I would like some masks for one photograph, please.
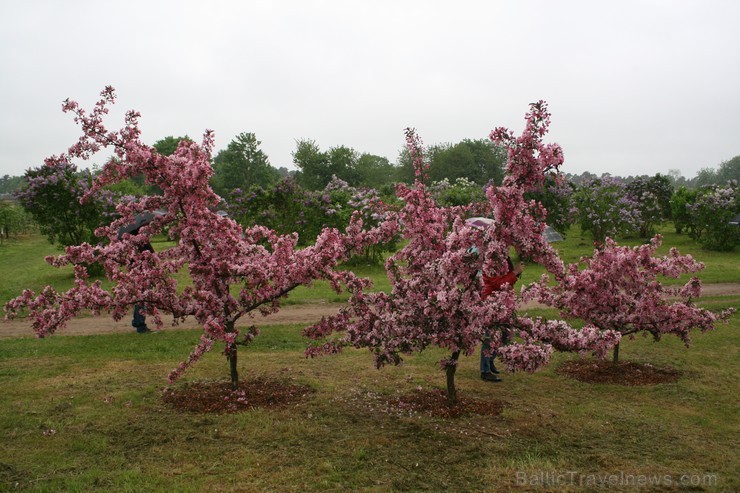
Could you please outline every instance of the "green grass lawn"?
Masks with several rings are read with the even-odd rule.
[[[457,380],[461,395],[505,403],[500,417],[466,416],[449,420],[391,409],[383,404],[386,397],[444,386],[444,377],[436,362],[444,353],[431,350],[409,358],[404,366],[375,370],[368,352],[351,350],[333,357],[305,360],[302,353],[300,326],[269,326],[240,357],[242,379],[265,377],[309,386],[316,391],[297,405],[225,415],[180,413],[164,404],[160,397],[167,372],[183,358],[199,338],[199,330],[166,331],[149,337],[129,334],[4,339],[0,343],[0,491],[592,491],[585,482],[607,475],[641,476],[679,479],[682,474],[705,485],[685,491],[739,491],[737,380],[740,316],[712,332],[696,335],[690,350],[670,336],[658,343],[641,338],[623,343],[623,359],[676,368],[684,373],[676,383],[641,387],[584,384],[554,373],[558,364],[578,356],[557,354],[552,365],[539,373],[505,375],[502,384],[487,383],[478,379],[477,356],[462,359]],[[213,351],[180,382],[227,379],[227,364],[219,351]],[[585,487],[523,488],[522,482],[574,472]],[[615,491],[636,491],[626,483]]]
[[[556,354],[551,365],[539,373],[505,375],[501,384],[480,381],[477,355],[462,360],[456,378],[461,395],[504,404],[502,414],[494,417],[467,415],[449,420],[389,407],[385,401],[394,395],[444,387],[444,376],[437,363],[444,353],[433,349],[408,358],[405,365],[374,370],[369,352],[349,350],[333,357],[305,360],[299,326],[267,326],[251,346],[240,353],[241,380],[263,377],[309,386],[315,391],[296,405],[223,415],[182,413],[169,407],[160,399],[167,373],[185,358],[201,336],[198,330],[171,330],[152,335],[125,334],[1,339],[0,349],[0,491],[496,491],[603,491],[598,482],[612,482],[609,491],[740,491],[738,388],[739,315],[710,333],[696,334],[690,350],[670,335],[657,344],[641,337],[621,344],[621,359],[675,368],[683,373],[676,383],[639,387],[585,384],[554,373],[559,364],[579,356]],[[3,303],[26,287],[37,289],[49,282],[61,289],[71,285],[71,272],[49,267],[42,258],[57,251],[38,236],[9,242],[0,247],[0,296]],[[666,229],[664,250],[673,245],[705,262],[704,282],[737,282],[740,276],[737,254],[707,252]],[[216,348],[178,382],[226,380],[229,372],[224,358]],[[572,231],[565,242],[555,244],[567,262],[591,252],[590,241]],[[339,298],[320,284],[294,293],[294,303]],[[739,306],[740,296],[718,296],[701,301],[703,306],[715,310]],[[359,272],[376,280],[379,289],[388,289],[383,268],[367,267]],[[525,270],[524,283],[539,277],[536,265]],[[554,316],[553,310],[532,310],[533,314]],[[644,483],[658,480],[659,487]]]

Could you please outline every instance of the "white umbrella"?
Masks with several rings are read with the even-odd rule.
[[[490,218],[482,217],[474,217],[466,219],[467,224],[480,229],[484,229],[496,223],[495,220]],[[547,225],[543,231],[543,235],[547,242],[555,242],[564,240],[563,236],[551,226]]]
[[[546,241],[550,243],[552,242],[563,241],[564,237],[557,231],[551,226],[547,225],[543,231],[543,235]]]
[[[494,224],[495,220],[490,218],[482,217],[474,217],[466,219],[466,223],[471,226],[481,229],[484,229]]]

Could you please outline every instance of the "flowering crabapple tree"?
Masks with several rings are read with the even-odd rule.
[[[619,246],[614,240],[607,238],[603,249],[596,249],[592,257],[580,259],[585,268],[579,270],[578,263],[569,265],[566,275],[554,286],[548,286],[548,278],[544,276],[540,283],[531,285],[525,294],[526,299],[537,299],[546,304],[560,309],[564,316],[578,318],[603,331],[613,331],[632,338],[638,333],[651,334],[656,342],[665,334],[675,334],[689,347],[691,330],[697,328],[703,332],[713,329],[717,321],[727,319],[735,310],[730,309],[717,314],[694,305],[692,300],[701,295],[701,281],[694,276],[680,287],[663,286],[658,277],[677,278],[684,274],[699,272],[705,266],[690,255],[682,255],[673,247],[666,256],[656,257],[655,252],[662,244],[662,236],[656,235],[650,243],[635,247]],[[613,348],[613,362],[617,364],[619,357],[619,343]]]
[[[392,289],[390,293],[364,293],[361,285],[351,285],[349,306],[334,317],[325,318],[304,331],[305,335],[319,342],[306,350],[308,356],[337,352],[346,346],[371,349],[377,366],[402,363],[401,355],[421,351],[430,346],[441,347],[451,353],[439,363],[446,373],[448,402],[455,403],[457,396],[454,378],[460,354],[470,356],[485,337],[490,336],[492,349],[498,349],[501,358],[510,370],[534,371],[547,363],[553,349],[585,351],[590,350],[605,351],[618,341],[618,334],[601,332],[590,326],[578,332],[563,322],[514,316],[516,300],[513,290],[502,290],[482,300],[479,271],[492,275],[505,274],[510,247],[540,263],[557,276],[564,275],[564,266],[543,236],[545,211],[537,202],[524,200],[523,194],[531,187],[537,186],[563,162],[560,146],[542,144],[549,122],[549,116],[544,101],[531,105],[524,133],[518,138],[505,129],[497,129],[490,135],[494,142],[508,148],[507,174],[501,187],[487,189],[488,209],[497,223],[484,230],[467,225],[464,220],[465,208],[443,207],[436,203],[424,182],[426,167],[421,143],[412,129],[407,131],[407,145],[413,159],[416,179],[413,187],[398,184],[397,194],[404,204],[398,215],[402,237],[408,243],[385,262]],[[502,330],[513,327],[519,339],[503,347]],[[330,337],[336,331],[343,331],[342,335]],[[470,253],[473,245],[480,254]]]
[[[228,217],[222,217],[213,210],[221,200],[208,185],[213,172],[209,162],[213,148],[213,133],[207,130],[201,145],[183,139],[173,155],[165,156],[141,142],[137,112],[128,111],[123,129],[109,132],[103,125],[103,117],[115,99],[114,89],[106,87],[100,100],[89,114],[74,101],[66,100],[62,110],[73,113],[83,135],[65,154],[49,158],[45,165],[67,167],[72,159],[86,159],[106,148],[114,151],[83,200],[104,186],[141,174],[148,184],[162,189],[161,196],[147,196],[117,206],[119,218],[96,231],[108,240],[106,244],[68,246],[63,256],[46,258],[53,266],[74,265],[75,286],[63,293],[48,286],[38,295],[29,290],[6,304],[6,317],[13,318],[27,308],[37,337],[49,336],[86,308],[97,314],[108,312],[117,321],[128,315],[131,305],[138,304],[162,328],[161,312],[172,313],[176,324],[191,315],[202,325],[204,332],[199,343],[187,359],[168,375],[173,382],[217,342],[223,343],[230,368],[232,387],[238,386],[237,346],[249,344],[259,332],[254,325],[242,331],[236,324],[241,318],[277,312],[282,298],[297,286],[310,284],[317,279],[326,279],[338,291],[344,282],[367,284],[350,273],[334,270],[338,263],[394,226],[391,222],[370,232],[362,230],[361,221],[352,221],[344,234],[335,229],[324,229],[310,248],[296,249],[298,234],[280,235],[262,226],[243,228]],[[119,228],[133,222],[136,214],[154,210],[165,212],[135,234],[118,235]],[[177,238],[177,246],[158,252],[142,251],[140,247],[168,227],[170,238]],[[100,281],[89,282],[86,265],[100,261],[113,285],[110,290],[103,289]],[[180,290],[175,276],[182,269],[188,269],[191,284]]]

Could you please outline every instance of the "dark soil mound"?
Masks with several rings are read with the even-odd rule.
[[[238,389],[233,390],[229,381],[201,382],[190,383],[181,387],[164,389],[163,396],[164,402],[180,411],[203,413],[230,413],[242,411],[258,407],[281,407],[300,403],[310,394],[315,391],[309,387],[260,378],[240,382]]]
[[[675,382],[682,373],[677,370],[670,368],[662,368],[647,364],[628,362],[620,362],[616,364],[609,361],[591,360],[572,360],[562,364],[556,369],[556,373],[567,376],[586,383],[600,383],[632,386],[643,385],[650,385]]]

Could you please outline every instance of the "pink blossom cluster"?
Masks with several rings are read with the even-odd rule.
[[[574,330],[568,323],[562,320],[545,320],[541,318],[532,319],[526,318],[519,318],[514,322],[515,331],[524,343],[532,343],[539,342],[548,344],[558,351],[563,351],[584,353],[591,352],[602,358],[610,348],[620,342],[621,334],[616,331],[600,331],[596,326],[588,325],[578,330]]]
[[[368,282],[355,277],[352,273],[336,270],[337,264],[368,245],[380,241],[386,241],[396,233],[393,220],[385,221],[381,227],[366,231],[358,217],[351,220],[346,232],[325,228],[311,247],[297,249],[297,234],[282,235],[262,226],[244,227],[214,211],[221,200],[210,188],[209,180],[213,173],[210,163],[213,146],[213,132],[206,131],[201,145],[183,139],[171,157],[162,155],[139,140],[138,113],[127,112],[125,127],[117,131],[107,131],[101,120],[116,97],[112,88],[107,87],[90,115],[72,101],[66,101],[63,110],[73,112],[83,132],[82,137],[63,156],[50,158],[54,162],[67,162],[75,158],[87,159],[106,147],[114,152],[83,199],[91,196],[106,185],[140,174],[144,176],[147,184],[159,187],[163,194],[118,204],[118,218],[95,232],[108,240],[107,244],[92,245],[88,243],[68,247],[62,256],[46,259],[54,266],[75,265],[75,286],[62,294],[47,286],[38,296],[29,290],[6,304],[6,318],[12,318],[27,308],[37,337],[51,335],[84,309],[110,313],[117,321],[127,316],[135,303],[141,306],[158,328],[163,325],[160,312],[172,313],[176,324],[191,316],[205,329],[202,339],[188,359],[169,375],[174,380],[217,342],[224,342],[228,357],[235,355],[236,345],[249,343],[258,332],[251,327],[242,335],[237,323],[242,317],[277,312],[282,299],[293,289],[320,279],[326,280],[338,291],[346,283],[352,286],[367,286]],[[134,234],[119,235],[120,228],[133,222],[137,214],[155,210],[164,212]],[[89,283],[85,265],[100,262],[113,285],[109,291],[102,289],[100,281]],[[149,238],[166,231],[177,245],[159,252],[141,251]],[[187,268],[191,284],[183,287],[178,285],[176,273]]]
[[[549,363],[553,349],[551,345],[547,344],[515,343],[498,348],[498,357],[505,362],[508,370],[518,370],[530,372],[536,371]]]
[[[550,124],[550,114],[546,103],[541,100],[530,105],[530,111],[525,115],[526,125],[522,135],[517,137],[508,129],[501,127],[494,129],[489,136],[493,142],[508,149],[506,172],[503,186],[515,186],[527,191],[542,189],[546,178],[556,172],[564,161],[562,148],[557,144],[543,144],[542,139],[547,132]]]
[[[196,347],[190,354],[186,360],[182,362],[168,374],[168,382],[173,383],[188,369],[202,357],[205,353],[209,352],[212,348],[214,341],[206,335],[202,335],[200,341],[196,346]]]
[[[730,309],[717,314],[694,305],[693,300],[701,295],[701,281],[694,276],[684,284],[674,287],[664,286],[658,277],[677,278],[683,275],[700,271],[704,266],[690,255],[682,255],[673,247],[666,256],[655,257],[655,253],[662,243],[661,235],[656,235],[650,243],[635,247],[619,246],[614,240],[607,238],[603,248],[595,250],[592,257],[581,259],[582,270],[577,263],[569,265],[566,275],[554,286],[549,286],[546,275],[540,283],[531,285],[525,293],[525,299],[535,299],[561,310],[563,315],[580,319],[601,331],[618,333],[631,337],[640,332],[651,335],[658,341],[663,334],[675,334],[688,346],[690,341],[690,331],[697,328],[704,332],[713,329],[716,322],[727,319],[734,310]]]

